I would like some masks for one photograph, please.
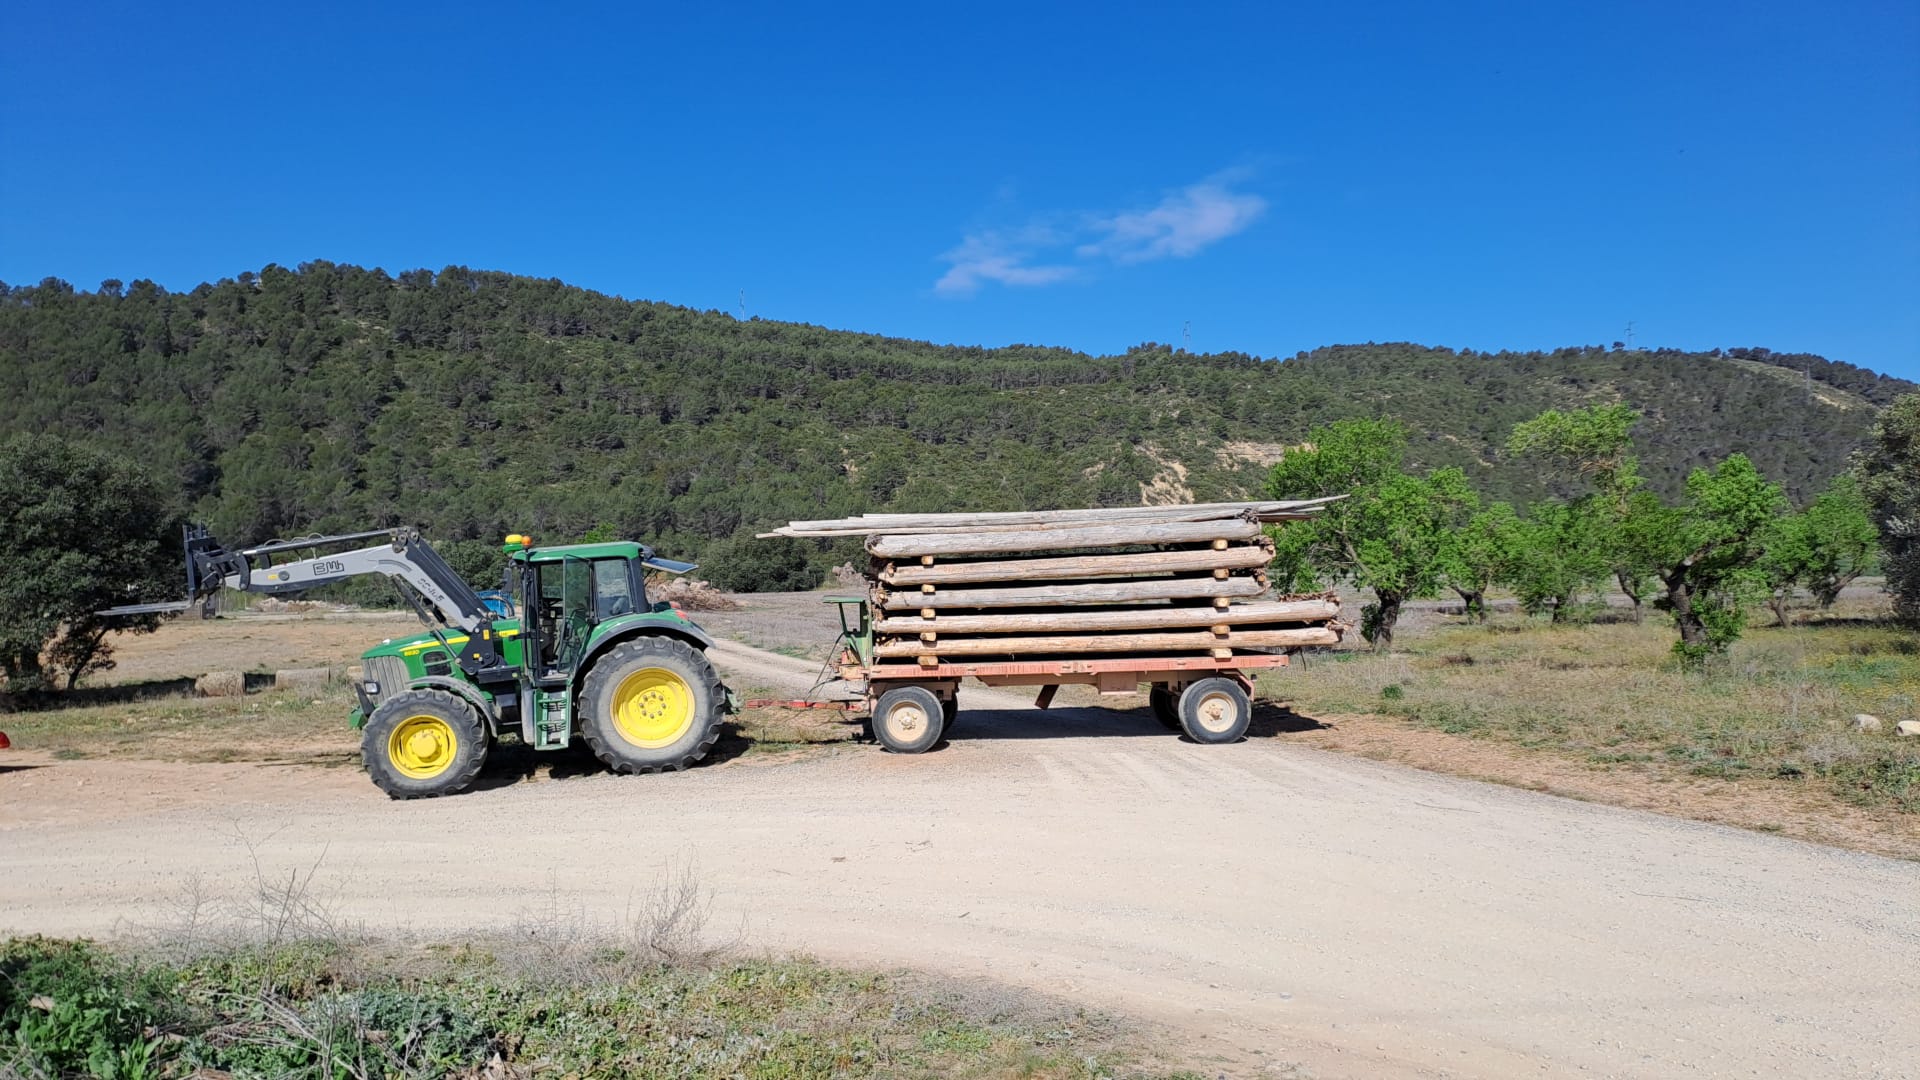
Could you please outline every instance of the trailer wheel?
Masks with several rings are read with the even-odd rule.
[[[1168,730],[1177,732],[1182,730],[1179,708],[1179,697],[1168,685],[1155,683],[1151,688],[1149,694],[1149,702],[1155,718]]]
[[[1211,677],[1191,683],[1180,695],[1178,705],[1180,722],[1187,735],[1198,743],[1217,744],[1236,742],[1244,736],[1251,719],[1251,701],[1245,690],[1235,680],[1219,677]]]
[[[579,732],[597,757],[619,774],[682,769],[704,758],[719,736],[723,695],[719,678],[703,653],[683,641],[664,637],[640,637],[619,643],[595,661],[583,684],[579,702],[582,714]]]
[[[482,719],[466,700],[443,690],[423,689],[397,693],[378,706],[363,727],[362,759],[373,783],[394,799],[428,798],[457,793],[471,785],[485,762],[490,740]]]
[[[922,753],[932,748],[944,734],[943,706],[939,698],[923,687],[909,686],[890,690],[881,695],[873,710],[871,725],[875,738],[889,751],[906,754]]]

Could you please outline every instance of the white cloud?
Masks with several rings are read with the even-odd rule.
[[[1052,230],[1038,226],[1031,226],[1015,233],[988,231],[967,236],[959,246],[940,257],[953,265],[934,285],[936,293],[947,296],[964,296],[976,293],[983,283],[994,282],[1008,286],[1035,286],[1051,284],[1068,279],[1078,273],[1075,267],[1064,265],[1031,265],[1028,261],[1038,250],[1059,246],[1062,242]]]
[[[1104,256],[1124,265],[1170,257],[1187,258],[1216,242],[1243,231],[1262,215],[1267,205],[1263,197],[1230,191],[1216,183],[1203,181],[1167,197],[1151,209],[1117,214],[1095,221],[1093,228],[1102,238],[1081,245],[1076,252],[1083,257]]]
[[[939,257],[952,265],[933,287],[938,294],[951,297],[970,296],[989,282],[1011,287],[1045,286],[1078,277],[1086,262],[1101,261],[1130,265],[1166,258],[1188,258],[1219,241],[1245,230],[1264,213],[1268,203],[1260,196],[1229,190],[1225,178],[1216,177],[1170,194],[1153,207],[1122,212],[1083,214],[1071,229],[1036,222],[1015,230],[986,230],[970,234],[958,246]],[[1062,261],[1070,252],[1083,266]]]

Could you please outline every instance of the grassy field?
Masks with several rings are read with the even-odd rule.
[[[1895,737],[1895,722],[1920,718],[1920,644],[1910,632],[1866,621],[1830,621],[1786,628],[1751,628],[1726,659],[1702,674],[1682,671],[1671,661],[1672,627],[1665,618],[1561,628],[1512,614],[1485,626],[1439,625],[1402,637],[1390,656],[1355,650],[1312,656],[1304,669],[1265,679],[1262,690],[1306,715],[1369,714],[1399,718],[1424,728],[1529,748],[1611,769],[1736,780],[1763,778],[1813,785],[1850,804],[1903,814],[1920,813],[1920,739]],[[1877,715],[1885,725],[1877,734],[1852,730],[1856,712]]]
[[[404,947],[333,939],[181,949],[178,942],[109,949],[83,942],[24,939],[0,941],[0,1077],[88,1076],[110,1080],[219,1076],[367,1080],[409,1077],[748,1077],[768,1080],[839,1077],[1191,1077],[1159,1069],[1135,1037],[1104,1016],[921,977],[837,970],[806,959],[671,958],[621,942],[512,942]]]

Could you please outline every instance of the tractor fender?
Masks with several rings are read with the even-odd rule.
[[[463,698],[473,705],[486,724],[489,735],[498,737],[498,723],[493,704],[479,688],[470,683],[446,676],[426,676],[409,681],[409,689],[433,688],[449,691]]]
[[[576,677],[584,676],[601,655],[620,642],[643,636],[656,636],[673,638],[683,641],[704,653],[715,644],[714,639],[697,626],[687,621],[640,615],[624,618],[608,626],[609,632],[597,637],[590,650],[575,668]]]

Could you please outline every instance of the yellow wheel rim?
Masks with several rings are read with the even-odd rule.
[[[405,776],[419,780],[434,779],[452,766],[458,747],[458,740],[452,725],[440,717],[428,715],[416,715],[403,720],[393,730],[388,739],[388,757],[395,769]]]
[[[614,691],[612,706],[614,727],[625,740],[639,748],[650,749],[668,746],[680,739],[693,725],[695,718],[694,694],[690,685],[678,673],[662,668],[645,668],[623,678]]]

